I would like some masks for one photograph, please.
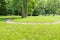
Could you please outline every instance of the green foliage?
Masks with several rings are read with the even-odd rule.
[[[40,13],[38,11],[40,10],[36,9],[35,9],[32,15],[33,16],[39,16]]]
[[[27,11],[27,15],[31,15],[29,16],[35,15],[39,15],[37,16],[42,15],[46,15],[50,14],[48,15],[53,14],[53,15],[58,14],[59,16],[60,12],[60,1],[58,0],[27,0],[27,5],[24,3],[21,2],[24,0],[1,0],[0,3],[0,15],[22,15],[22,13],[25,9],[25,13],[24,11],[25,15]],[[24,4],[25,6],[26,7],[23,6],[21,5]],[[24,9],[22,8],[24,7]],[[25,1],[26,3],[26,0]],[[29,10],[26,10],[27,9]],[[35,13],[35,11],[36,11],[36,12]]]

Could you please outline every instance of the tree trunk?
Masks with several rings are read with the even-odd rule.
[[[28,9],[28,4],[27,6],[28,2],[27,4],[28,1],[27,0],[23,0],[22,3],[22,18],[26,18],[27,17]]]

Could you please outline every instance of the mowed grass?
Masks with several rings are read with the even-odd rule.
[[[29,16],[26,18],[21,18],[21,16],[0,16],[0,21],[5,21],[7,19],[12,19],[12,21],[17,22],[52,22],[60,20],[60,16]]]
[[[18,18],[12,21],[17,22],[52,22],[60,20],[60,16],[29,16],[31,17],[23,18]]]
[[[24,18],[22,19],[20,16],[2,16],[0,17],[0,40],[60,40],[60,24],[9,24],[5,22],[5,20],[10,18],[13,19],[13,21],[15,21],[15,22],[52,22],[50,20],[56,21],[56,20],[60,20],[60,16],[39,16],[39,17],[37,16],[36,17],[27,17],[27,18]],[[44,20],[41,19],[44,19]],[[38,19],[39,19],[39,20]],[[21,21],[20,21],[21,20]],[[28,21],[29,20],[29,21]],[[34,20],[34,21],[33,21]],[[38,21],[37,20],[38,20]],[[45,20],[45,21],[44,21]]]
[[[12,19],[13,20],[14,19],[15,20],[20,18],[21,20],[21,16],[0,16],[0,22],[4,22],[8,19]]]
[[[22,24],[12,24],[0,23],[0,40],[60,40],[60,24],[45,24],[47,25],[43,24],[37,25],[39,24],[35,25],[31,24],[32,25],[24,24],[26,25]]]

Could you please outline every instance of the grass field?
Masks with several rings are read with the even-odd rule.
[[[12,21],[18,22],[49,22],[53,21],[60,20],[60,16],[45,16],[41,17],[43,16],[39,17],[34,18],[36,17],[30,17],[22,19],[21,17],[15,16],[8,16],[4,17],[6,16],[1,16],[0,19],[0,40],[60,40],[60,24],[34,24],[36,25],[30,24],[9,24],[5,22],[6,19],[11,18],[14,20]],[[20,18],[20,19],[19,20],[19,18]],[[38,20],[39,21],[37,21],[37,20]]]
[[[3,21],[7,19],[13,19],[14,22],[53,22],[59,20],[60,20],[60,16],[32,16],[34,17],[30,16],[26,18],[21,18],[21,16],[0,16],[0,21]]]
[[[23,19],[21,18],[22,19],[18,18],[12,21],[19,22],[51,22],[55,21],[60,20],[60,16],[35,16],[37,17],[33,16],[35,17],[28,17]]]

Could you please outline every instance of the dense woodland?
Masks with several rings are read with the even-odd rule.
[[[3,14],[4,16],[8,15],[12,16],[13,15],[22,16],[22,18],[24,18],[28,16],[34,16],[45,15],[46,16],[51,15],[55,16],[56,15],[60,15],[60,0],[0,0],[0,13],[1,17]]]

